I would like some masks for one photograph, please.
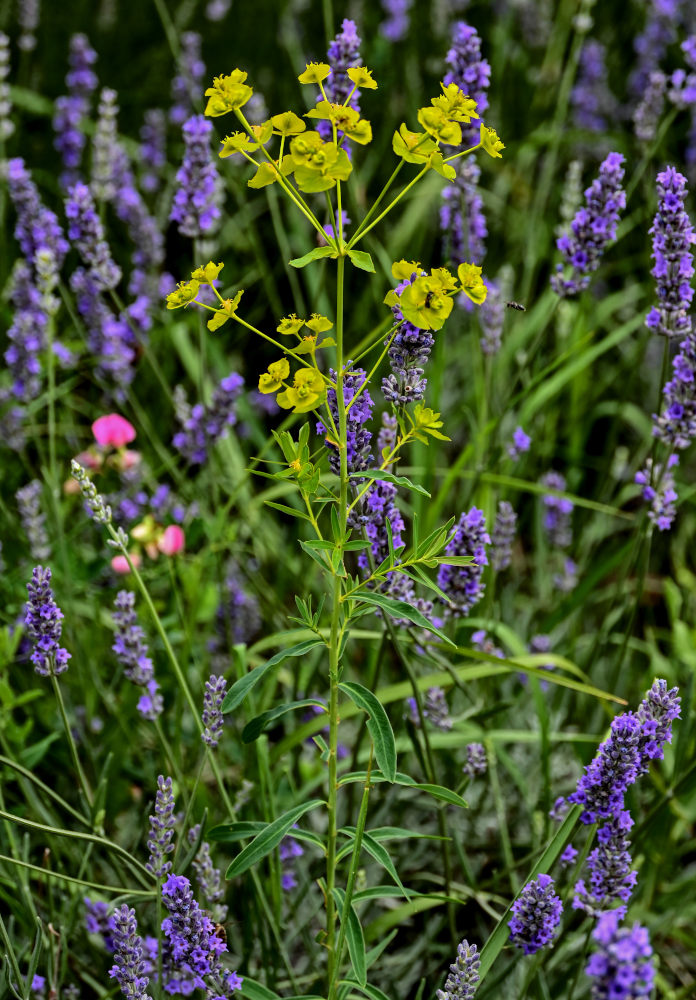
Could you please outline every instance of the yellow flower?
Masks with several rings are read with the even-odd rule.
[[[454,83],[447,85],[441,83],[443,94],[431,100],[433,106],[442,110],[449,119],[459,122],[469,123],[473,117],[478,119],[479,115],[476,110],[478,103],[467,95]]]
[[[282,135],[295,135],[306,131],[306,124],[293,111],[288,111],[274,116],[270,119],[275,130]]]
[[[446,163],[442,154],[438,149],[430,154],[429,161],[430,167],[447,180],[452,182],[456,177],[456,171],[450,164]]]
[[[273,126],[271,120],[266,120],[268,121],[258,124],[254,124],[250,125],[251,130],[256,140],[259,145],[265,145],[270,139],[273,133]]]
[[[289,335],[297,334],[301,328],[305,325],[305,320],[298,318],[294,313],[281,319],[276,329],[280,334]]]
[[[267,394],[277,391],[281,386],[283,381],[288,377],[290,370],[288,360],[284,358],[270,364],[267,371],[260,376],[259,383],[259,388],[262,393]]]
[[[462,263],[458,268],[458,275],[461,285],[461,289],[476,305],[480,305],[485,301],[487,294],[487,289],[482,278],[482,267],[467,263]]]
[[[308,412],[321,404],[326,396],[325,386],[321,375],[315,368],[301,368],[295,374],[293,387],[289,388],[277,396],[276,401],[282,408],[291,409],[297,413]]]
[[[298,78],[299,82],[303,84],[318,84],[328,77],[331,70],[330,66],[325,63],[308,63],[304,72]]]
[[[407,261],[403,259],[392,264],[391,272],[396,280],[401,281],[411,278],[414,273],[419,275],[422,269],[420,262],[412,261]]]
[[[278,170],[275,165],[268,162],[262,162],[258,167],[256,173],[247,183],[249,187],[256,188],[261,188],[274,183],[278,180]]]
[[[371,124],[366,120],[360,119],[359,114],[355,109],[349,106],[321,100],[310,112],[306,113],[305,117],[331,121],[336,127],[352,140],[361,144],[368,144],[372,138]]]
[[[244,290],[239,290],[233,298],[224,300],[207,323],[207,327],[211,332],[218,329],[226,323],[236,312]]]
[[[482,147],[492,158],[502,158],[502,153],[499,151],[505,148],[494,129],[483,126],[481,128],[481,139]]]
[[[420,329],[440,330],[453,308],[453,301],[451,296],[445,294],[442,280],[438,277],[424,276],[416,279],[412,284],[405,287],[398,300],[398,305],[405,319]]]
[[[206,89],[205,94],[209,99],[205,112],[206,116],[217,117],[240,108],[249,100],[253,93],[252,88],[245,84],[247,73],[236,68],[230,75],[215,77],[212,87]]]
[[[392,147],[396,155],[411,163],[423,163],[427,161],[430,155],[436,148],[434,141],[425,133],[411,132],[403,122],[398,131],[393,134]]]
[[[310,165],[313,159],[321,150],[325,142],[317,131],[309,131],[291,140],[290,147],[290,156],[294,165],[305,164]]]
[[[191,278],[199,282],[210,284],[217,279],[224,266],[224,263],[215,264],[211,261],[205,265],[196,268],[192,273]]]
[[[350,80],[360,88],[365,89],[377,89],[377,83],[373,78],[370,70],[365,67],[349,67],[346,71]]]
[[[327,142],[309,159],[295,167],[295,179],[300,189],[305,192],[319,192],[330,189],[335,185],[337,180],[346,181],[352,170],[352,165],[344,149],[339,149],[335,143]]]
[[[441,142],[450,145],[460,145],[462,141],[461,127],[458,122],[450,120],[442,109],[435,107],[424,107],[418,110],[418,121],[428,133]]]
[[[237,131],[227,136],[221,141],[222,149],[219,153],[220,158],[225,158],[235,154],[244,152],[249,153],[259,148],[257,143],[252,141],[249,136],[245,133]]]
[[[178,283],[176,290],[166,296],[167,309],[174,309],[189,305],[193,301],[195,300],[199,289],[199,282],[195,280]]]
[[[313,313],[310,320],[307,321],[306,325],[317,335],[332,328],[333,324],[327,317],[317,313]]]

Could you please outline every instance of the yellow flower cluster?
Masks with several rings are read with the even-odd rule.
[[[385,304],[399,309],[405,320],[420,329],[440,330],[453,309],[453,294],[459,292],[466,294],[475,304],[480,305],[486,298],[487,290],[481,275],[481,267],[465,263],[458,267],[458,281],[446,267],[435,268],[428,274],[423,272],[419,263],[402,260],[392,265],[392,274],[399,281],[412,279],[399,296],[394,289],[388,292],[384,300]]]
[[[278,392],[276,399],[278,405],[285,409],[291,409],[297,413],[307,412],[316,408],[324,402],[326,395],[325,382],[320,372],[314,368],[301,368],[296,371],[292,385],[287,385],[286,380],[291,372],[287,358],[269,364],[267,371],[260,376],[258,387],[263,394]],[[282,392],[277,391],[284,388]]]
[[[226,299],[222,298],[213,284],[218,277],[224,265],[220,263],[216,264],[211,261],[206,264],[194,269],[189,282],[180,282],[175,291],[166,296],[167,309],[174,309],[187,306],[193,303],[204,305],[196,300],[199,289],[202,284],[207,284],[212,287],[219,301],[219,308],[213,310],[213,314],[207,324],[209,330],[214,331],[218,329],[228,321],[236,313],[244,290],[239,290],[234,297]]]

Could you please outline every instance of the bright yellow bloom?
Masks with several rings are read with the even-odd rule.
[[[392,274],[397,281],[409,280],[415,272],[418,276],[422,270],[420,262],[412,261],[407,261],[403,259],[394,263],[391,268]]]
[[[447,85],[441,83],[443,94],[431,100],[431,104],[442,111],[450,119],[458,122],[469,123],[472,118],[478,119],[479,115],[476,110],[478,103],[467,95],[454,83]]]
[[[440,330],[453,308],[453,301],[450,295],[445,294],[442,279],[431,276],[423,276],[416,279],[412,284],[405,287],[398,299],[398,305],[405,319],[420,329]]]
[[[236,68],[230,75],[215,78],[212,87],[206,89],[205,94],[209,99],[205,112],[206,116],[217,117],[240,108],[249,100],[253,93],[252,88],[245,84],[247,73]]]
[[[492,158],[502,158],[501,150],[505,148],[494,129],[483,126],[481,128],[481,139],[482,147]]]
[[[255,142],[245,133],[237,131],[227,136],[221,141],[222,149],[219,153],[220,158],[225,158],[238,153],[249,153],[254,151],[259,148],[259,144]]]
[[[487,294],[487,289],[482,278],[482,267],[467,263],[462,263],[458,268],[458,275],[461,285],[461,289],[476,305],[480,305],[485,301]]]
[[[281,319],[276,329],[280,334],[289,335],[297,334],[301,328],[305,325],[305,320],[297,317],[294,313]]]
[[[306,325],[317,335],[332,328],[333,324],[327,317],[317,313],[313,313],[310,320],[307,321]]]
[[[360,88],[365,89],[377,89],[377,83],[373,78],[370,70],[365,67],[349,67],[346,71],[350,80]]]
[[[448,181],[453,181],[456,176],[456,171],[450,164],[446,163],[442,154],[438,149],[429,155],[429,166]]]
[[[278,180],[279,175],[277,167],[273,164],[265,161],[258,166],[256,174],[247,182],[248,186],[254,188],[261,188],[274,183]]]
[[[192,273],[191,278],[198,282],[210,284],[217,279],[224,266],[224,263],[215,264],[211,261],[205,265],[196,268]]]
[[[431,153],[437,149],[433,140],[425,133],[411,132],[403,122],[398,131],[393,134],[392,147],[396,155],[411,163],[423,163],[427,161]]]
[[[291,111],[287,111],[274,116],[270,120],[275,130],[282,135],[296,135],[306,130],[306,125],[301,118]]]
[[[308,63],[304,72],[298,76],[299,82],[303,84],[318,84],[329,76],[331,69],[329,65],[325,63]]]
[[[437,107],[424,107],[419,109],[417,117],[419,122],[426,131],[441,142],[450,145],[460,145],[462,141],[461,127],[458,122],[450,120],[443,110]]]
[[[325,398],[326,390],[322,376],[315,368],[301,368],[295,374],[293,387],[289,388],[277,396],[276,401],[282,408],[291,409],[297,413],[308,412],[321,404]]]
[[[200,286],[198,281],[192,279],[191,281],[178,283],[176,290],[166,296],[167,309],[174,309],[189,305],[193,301],[195,300]]]
[[[239,290],[233,298],[224,300],[207,323],[207,326],[210,331],[215,331],[225,324],[236,312],[243,294],[243,290]]]

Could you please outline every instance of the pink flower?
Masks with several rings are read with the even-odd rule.
[[[168,525],[165,529],[157,544],[159,551],[168,556],[175,555],[183,549],[185,541],[185,537],[184,532],[180,526],[176,525]]]
[[[115,573],[122,574],[126,574],[130,573],[130,568],[125,555],[115,555],[112,559],[110,564]],[[130,556],[131,561],[134,567],[138,568],[141,563],[141,556],[137,553],[131,553]]]
[[[109,447],[120,448],[134,440],[137,431],[129,421],[117,414],[107,414],[97,419],[92,425],[92,430],[97,443],[102,447]]]

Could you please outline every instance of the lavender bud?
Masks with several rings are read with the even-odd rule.
[[[492,550],[491,557],[492,568],[497,572],[504,570],[510,565],[512,554],[512,546],[514,542],[517,516],[511,504],[507,501],[499,501],[497,516],[491,537]]]
[[[121,270],[113,261],[109,247],[104,237],[104,230],[96,210],[91,191],[86,185],[79,183],[71,188],[65,203],[66,216],[69,222],[68,235],[75,245],[84,262],[91,268],[91,274],[101,290],[114,289],[121,279]]]
[[[217,747],[222,731],[224,721],[221,708],[226,692],[226,679],[221,676],[212,675],[205,683],[204,704],[202,715],[202,719],[205,729],[201,736],[204,743],[212,748]]]
[[[143,944],[141,936],[137,933],[137,924],[134,910],[124,904],[116,909],[114,916],[114,941],[115,947],[114,964],[108,975],[116,979],[124,996],[132,1000],[146,1000],[150,995],[146,992],[149,979],[144,973]]]
[[[207,905],[210,910],[211,918],[218,923],[223,922],[227,916],[228,908],[223,902],[225,895],[225,888],[220,870],[214,867],[210,853],[210,845],[203,840],[192,863],[201,892]],[[200,831],[200,825],[189,829],[188,838],[191,844],[195,843]]]
[[[35,479],[22,488],[18,489],[15,495],[23,528],[28,540],[31,558],[37,562],[44,562],[50,558],[51,550],[45,524],[45,516],[41,510],[40,501],[42,489],[41,483]]]
[[[9,84],[6,82],[10,72],[9,37],[0,30],[0,142],[7,140],[14,133],[15,127],[11,119],[12,106],[11,104]]]
[[[86,505],[90,513],[90,517],[98,523],[111,524],[112,516],[111,509],[105,502],[102,496],[97,492],[96,488],[87,475],[86,471],[73,459],[71,463],[71,474],[78,483]]]
[[[172,777],[165,778],[160,774],[157,780],[158,788],[155,802],[154,813],[149,817],[150,831],[147,843],[149,855],[146,867],[158,880],[171,871],[171,862],[166,860],[166,855],[174,850],[173,838],[174,814],[175,803],[172,788]]]
[[[513,917],[507,922],[511,930],[510,939],[514,945],[522,949],[525,954],[532,954],[551,942],[560,923],[562,912],[562,902],[554,891],[554,881],[548,874],[540,874],[537,878],[526,885],[512,906]]]
[[[669,166],[656,177],[659,200],[657,213],[650,231],[653,236],[653,258],[655,263],[651,273],[656,279],[659,304],[651,309],[646,318],[647,327],[666,337],[689,335],[692,327],[689,312],[693,295],[693,289],[690,283],[694,273],[693,258],[690,248],[696,240],[696,233],[684,208],[687,180],[673,167]]]
[[[96,128],[92,143],[92,167],[90,187],[97,201],[112,201],[116,194],[118,169],[122,163],[124,155],[119,146],[117,134],[117,119],[118,109],[116,91],[104,87],[101,92]]]
[[[665,100],[667,79],[664,73],[658,70],[650,73],[649,79],[642,100],[636,109],[633,117],[635,133],[638,139],[645,144],[651,143],[655,138],[658,124],[663,113]]]
[[[636,923],[632,929],[618,927],[622,914],[618,910],[601,913],[592,936],[599,946],[597,950],[591,957],[584,971],[592,980],[592,1000],[611,1000],[621,997],[639,1000],[653,996],[654,970],[651,960],[652,954],[648,930]]]
[[[467,745],[466,749],[467,753],[467,759],[462,769],[465,775],[472,779],[476,776],[485,774],[487,769],[487,757],[485,749],[481,743],[472,743]]]
[[[31,660],[35,666],[35,672],[42,676],[58,676],[66,671],[71,654],[58,644],[61,638],[63,613],[56,605],[50,585],[51,569],[37,566],[33,569],[31,581],[27,585],[29,597],[25,612],[25,624],[28,633],[34,644]]]
[[[473,556],[473,563],[463,566],[449,566],[444,564],[439,568],[437,581],[438,585],[447,595],[450,603],[447,611],[457,617],[467,615],[471,609],[483,596],[484,588],[482,581],[483,569],[488,563],[485,546],[490,544],[491,540],[486,530],[485,518],[482,511],[474,507],[468,512],[461,515],[453,538],[447,545],[445,551],[447,555],[464,556]]]
[[[548,535],[550,543],[561,548],[565,548],[571,544],[572,538],[571,522],[570,520],[574,504],[566,498],[547,493],[543,497],[543,502],[546,509],[544,520],[544,527]],[[541,485],[548,489],[552,489],[563,493],[566,489],[566,480],[561,474],[551,471],[543,476],[540,481]]]
[[[186,148],[182,164],[176,174],[177,188],[169,218],[178,223],[179,232],[186,237],[195,238],[214,232],[220,217],[220,205],[222,198],[222,190],[215,161],[211,158],[210,141],[213,124],[201,115],[194,115],[183,124],[182,130]]]
[[[472,1000],[476,990],[476,985],[479,981],[480,961],[476,944],[470,945],[465,938],[458,946],[456,962],[450,966],[450,971],[445,983],[444,990],[436,990],[437,1000]]]

